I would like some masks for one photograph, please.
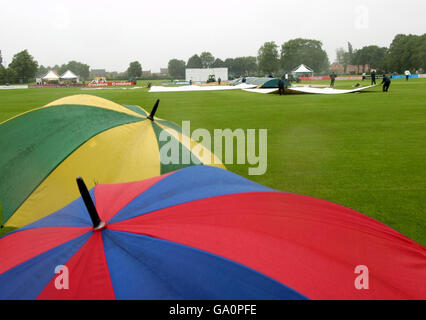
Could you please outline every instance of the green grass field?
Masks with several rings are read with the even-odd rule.
[[[381,93],[381,86],[365,93],[333,96],[321,95],[265,95],[240,91],[229,91],[178,93],[148,93],[146,89],[132,90],[33,89],[23,90],[0,90],[0,122],[20,113],[45,104],[63,96],[83,93],[101,96],[119,103],[140,105],[149,111],[158,97],[161,101],[157,116],[179,123],[185,120],[191,120],[191,129],[206,128],[212,133],[214,129],[236,128],[268,129],[268,170],[264,176],[248,176],[248,165],[231,165],[227,168],[250,179],[278,190],[307,195],[328,200],[352,208],[384,223],[426,246],[426,79],[413,79],[407,83],[403,80],[393,80],[389,93]],[[337,81],[336,88],[350,88],[356,81]]]

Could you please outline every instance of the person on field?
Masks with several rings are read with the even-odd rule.
[[[279,79],[278,84],[279,91],[279,95],[285,94],[284,81],[281,79]]]
[[[336,77],[336,75],[333,71],[332,74],[330,76],[331,81],[330,86],[332,88],[334,88],[335,81]]]
[[[372,70],[371,75],[371,83],[372,85],[376,85],[376,74],[375,70]]]
[[[384,74],[383,77],[382,83],[381,83],[383,86],[383,92],[388,92],[391,82],[391,81],[390,77],[389,77]]]
[[[218,85],[221,85],[221,78],[219,76],[218,81]]]
[[[411,76],[411,72],[408,70],[405,71],[406,81],[408,81],[410,76]]]
[[[366,72],[362,73],[362,81],[366,80],[366,73],[364,73]]]

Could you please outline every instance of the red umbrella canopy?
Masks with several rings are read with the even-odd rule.
[[[426,299],[426,249],[387,226],[353,210],[325,201],[305,196],[275,191],[245,179],[226,170],[205,166],[194,166],[155,178],[138,182],[112,185],[98,185],[91,190],[88,197],[80,198],[64,208],[34,223],[0,238],[0,299],[341,299]],[[89,214],[87,201],[93,201],[102,224],[94,228]]]

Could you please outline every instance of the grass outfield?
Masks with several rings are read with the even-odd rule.
[[[313,196],[331,201],[359,211],[384,223],[422,244],[426,244],[426,79],[412,79],[408,83],[403,80],[393,80],[389,93],[382,93],[380,86],[367,93],[343,95],[265,95],[240,91],[229,91],[178,93],[148,93],[146,89],[132,90],[33,89],[23,90],[0,90],[0,122],[20,113],[45,104],[63,96],[85,93],[104,97],[119,103],[140,105],[150,110],[157,98],[161,99],[157,116],[180,123],[184,120],[191,120],[191,129],[206,128],[212,132],[217,128],[264,128],[268,129],[268,170],[264,176],[248,176],[248,165],[229,165],[229,169],[250,179],[278,190]],[[336,81],[336,88],[350,88],[358,81]]]

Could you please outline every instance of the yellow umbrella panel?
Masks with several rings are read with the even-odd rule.
[[[60,99],[43,107],[20,115],[0,124],[0,200],[3,211],[1,224],[10,227],[22,227],[58,210],[79,197],[75,182],[76,176],[83,176],[90,189],[97,183],[104,184],[138,181],[170,172],[188,166],[201,163],[224,167],[218,158],[202,146],[202,158],[194,156],[198,161],[187,163],[176,163],[164,164],[161,158],[160,147],[164,142],[159,141],[160,135],[165,132],[179,145],[180,149],[188,152],[199,143],[187,138],[183,139],[181,130],[176,124],[160,119],[151,119],[145,110],[137,106],[120,105],[99,97],[87,95],[77,95]]]

